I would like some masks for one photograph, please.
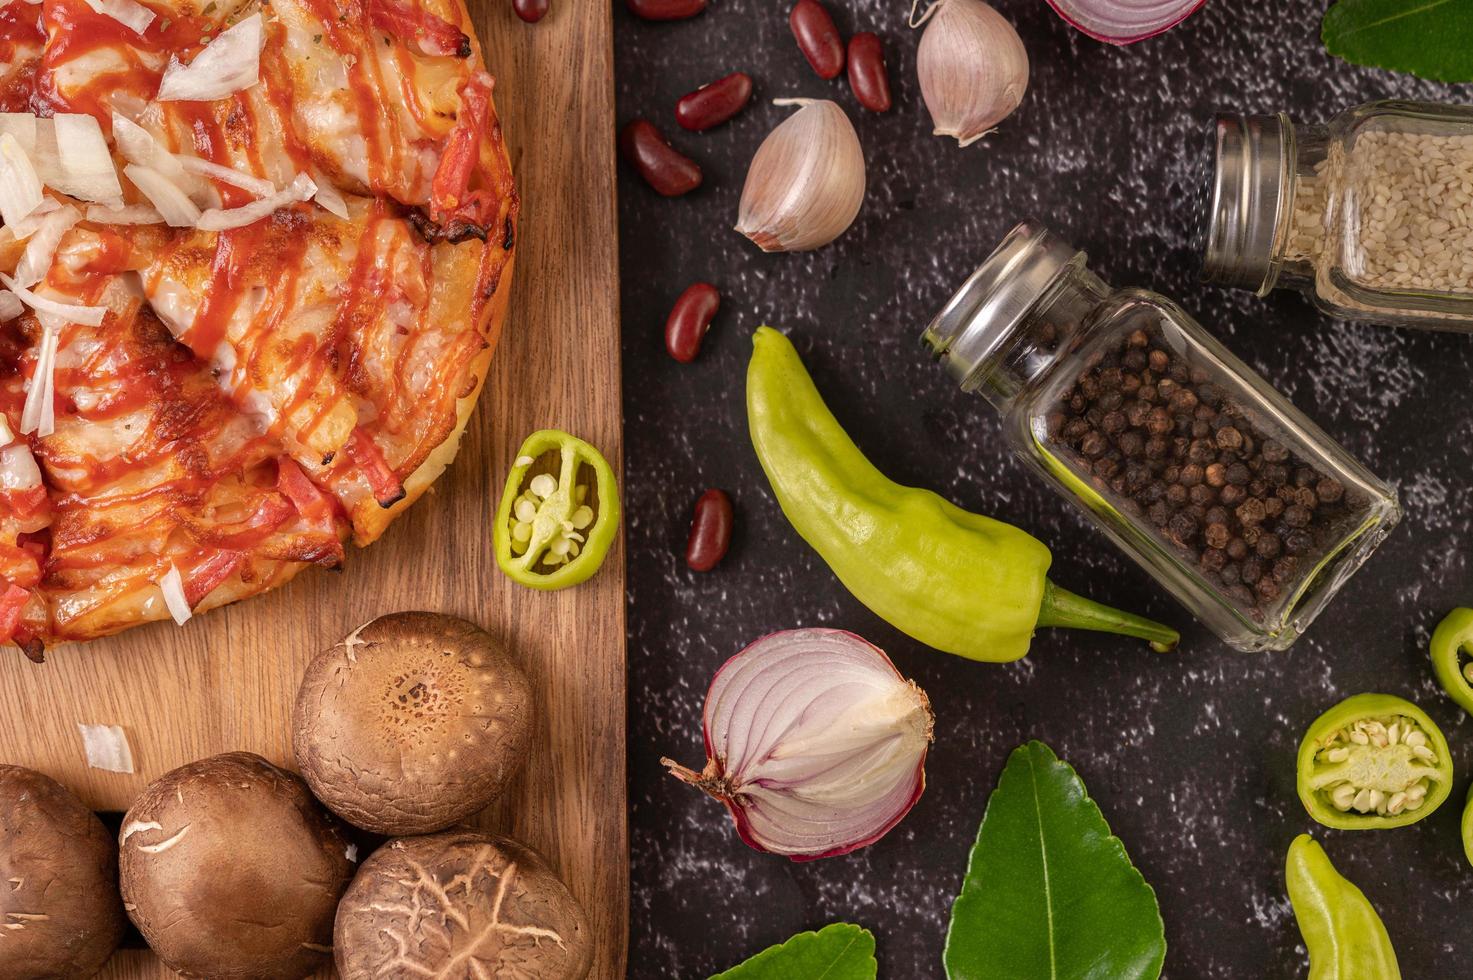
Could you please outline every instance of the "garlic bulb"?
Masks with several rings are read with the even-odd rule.
[[[831,100],[785,99],[775,103],[803,107],[776,127],[763,142],[751,162],[741,198],[736,229],[767,252],[812,250],[832,242],[849,227],[859,210],[865,194],[865,164],[858,136],[844,111]]]
[[[924,692],[901,675],[882,651],[852,633],[831,629],[800,629],[780,632],[760,639],[729,660],[717,673],[708,691],[703,720],[708,759],[700,773],[663,758],[662,763],[677,777],[726,804],[741,838],[753,848],[802,860],[840,855],[872,843],[894,827],[916,802],[924,787],[924,763],[932,736],[933,716]]]
[[[917,73],[923,97],[932,117],[935,135],[955,137],[962,148],[984,137],[1019,106],[1028,85],[1029,71],[1028,55],[1014,27],[984,0],[937,0],[915,26],[926,23],[917,54]]]

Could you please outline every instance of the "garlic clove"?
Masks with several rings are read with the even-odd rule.
[[[926,24],[917,53],[917,72],[923,98],[932,117],[935,135],[955,137],[963,148],[987,135],[1021,103],[1029,81],[1029,63],[1026,50],[1014,27],[984,0],[937,0],[920,21]]]
[[[739,206],[737,230],[767,252],[812,250],[832,242],[851,225],[864,200],[866,176],[863,152],[852,123],[842,109],[831,100],[777,100],[777,104],[796,104],[802,107],[776,127],[761,144],[750,165]]]

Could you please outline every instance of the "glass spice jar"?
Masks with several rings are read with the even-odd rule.
[[[965,390],[983,394],[1004,418],[1004,430],[1016,454],[1089,515],[1110,538],[1228,644],[1240,650],[1284,649],[1293,643],[1401,518],[1395,492],[1363,467],[1173,302],[1157,294],[1137,289],[1114,290],[1086,266],[1086,256],[1033,221],[1016,226],[925,330],[922,341]]]
[[[1215,174],[1204,190],[1203,278],[1209,282],[1255,289],[1261,296],[1280,285],[1302,289],[1324,311],[1338,318],[1473,332],[1473,108],[1383,100],[1349,109],[1322,126],[1295,123],[1285,115],[1219,114],[1214,131]]]

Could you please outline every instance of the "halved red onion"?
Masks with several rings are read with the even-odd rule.
[[[1181,22],[1203,5],[1207,0],[1048,0],[1049,4],[1070,24],[1095,39],[1118,45],[1133,43],[1166,31]]]
[[[850,632],[831,629],[797,629],[765,636],[729,660],[717,673],[708,692],[703,716],[707,762],[699,774],[666,758],[661,761],[674,775],[726,804],[743,841],[757,849],[802,861],[844,854],[877,841],[903,818],[924,791],[924,761],[932,737],[933,717],[925,693],[899,673],[883,651]]]

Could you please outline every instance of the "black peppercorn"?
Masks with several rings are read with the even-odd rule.
[[[1250,472],[1244,464],[1240,463],[1233,463],[1227,467],[1226,476],[1227,482],[1231,485],[1241,487],[1249,483],[1251,476]]]
[[[1257,558],[1250,557],[1243,560],[1240,564],[1240,569],[1242,581],[1250,585],[1257,582],[1262,575],[1262,566],[1260,562]]]
[[[1240,522],[1246,525],[1254,525],[1262,522],[1266,516],[1264,502],[1260,499],[1255,497],[1247,500],[1238,507],[1235,512]]]
[[[1307,526],[1312,518],[1312,513],[1307,507],[1296,504],[1285,508],[1282,518],[1285,524],[1292,528],[1303,528]]]
[[[1195,505],[1204,508],[1215,502],[1217,498],[1217,493],[1214,489],[1203,484],[1190,487],[1188,495],[1190,502]]]
[[[1159,527],[1165,527],[1172,514],[1172,507],[1164,500],[1159,500],[1151,504],[1147,511],[1147,515],[1154,524]]]
[[[1201,562],[1203,567],[1210,571],[1218,572],[1225,568],[1227,561],[1227,556],[1225,552],[1217,548],[1210,547],[1203,552]]]
[[[1167,526],[1167,532],[1173,542],[1181,547],[1190,547],[1196,538],[1198,531],[1197,522],[1188,514],[1179,511],[1169,519]]]
[[[1283,463],[1289,458],[1289,452],[1282,444],[1273,439],[1265,439],[1262,446],[1262,454],[1265,460],[1272,463]]]
[[[1231,539],[1231,533],[1225,523],[1211,520],[1213,515],[1209,513],[1208,518],[1209,522],[1205,530],[1204,539],[1210,548],[1225,549]]]
[[[1107,441],[1103,435],[1095,431],[1090,431],[1083,439],[1079,449],[1087,456],[1091,457],[1100,456],[1108,447]]]
[[[1168,486],[1166,497],[1167,502],[1177,507],[1185,505],[1188,499],[1188,493],[1187,488],[1175,483]]]
[[[1259,538],[1255,544],[1255,551],[1261,558],[1270,559],[1278,557],[1282,550],[1282,541],[1275,533],[1265,532]]]
[[[1318,481],[1315,487],[1315,494],[1321,502],[1328,503],[1338,502],[1344,497],[1345,491],[1343,485],[1333,478],[1325,477]]]
[[[1150,369],[1158,374],[1165,372],[1169,363],[1169,355],[1164,350],[1156,349],[1149,352],[1149,363]]]
[[[1235,450],[1242,446],[1243,440],[1242,434],[1234,427],[1230,425],[1218,430],[1216,434],[1216,444],[1223,449]]]

